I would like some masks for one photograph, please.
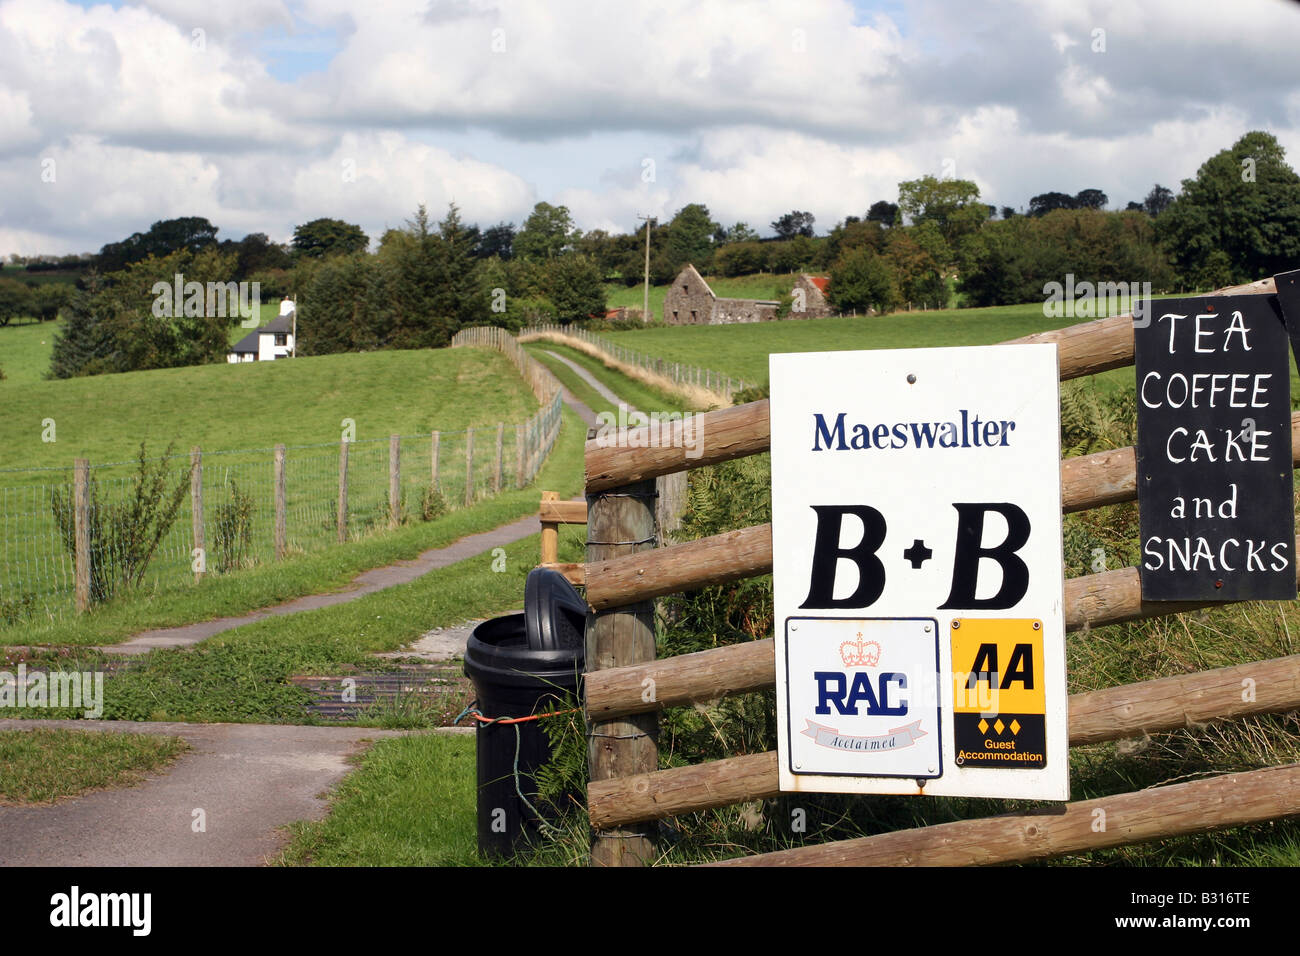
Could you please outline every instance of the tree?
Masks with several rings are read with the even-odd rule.
[[[546,266],[546,281],[549,301],[554,305],[559,321],[581,320],[593,315],[603,318],[605,311],[605,291],[600,270],[587,257],[577,254],[553,259]]]
[[[575,227],[567,207],[538,202],[516,236],[513,245],[514,254],[522,258],[533,261],[543,261],[557,257],[570,248],[582,235]]]
[[[34,306],[32,290],[24,284],[15,280],[6,278],[0,278],[0,327],[6,326],[15,318],[34,314]]]
[[[362,252],[367,249],[370,241],[360,226],[335,219],[320,218],[295,227],[292,243],[295,253],[310,258],[319,258],[335,255]]]
[[[779,239],[789,240],[800,234],[811,239],[814,235],[814,227],[815,217],[812,213],[795,210],[782,216],[770,224]]]
[[[36,287],[31,290],[31,305],[33,314],[40,322],[51,321],[57,318],[61,308],[67,304],[72,290],[66,285],[59,283],[48,283]]]
[[[1183,179],[1181,193],[1155,221],[1157,233],[1184,279],[1201,284],[1201,279],[1224,275],[1224,262],[1210,259],[1214,251],[1223,251],[1231,282],[1246,282],[1295,268],[1300,262],[1300,176],[1285,162],[1285,151],[1272,134],[1254,130],[1245,134],[1231,147],[1206,160],[1193,179]]]
[[[483,258],[497,257],[503,260],[509,260],[513,254],[513,246],[516,234],[515,228],[511,223],[501,222],[482,231],[475,253],[476,257]]]
[[[974,182],[955,179],[938,179],[932,175],[916,180],[899,183],[899,210],[915,224],[931,221],[935,223],[947,242],[954,245],[964,236],[978,228],[988,217],[988,208],[979,201],[979,188]]]
[[[1028,216],[1039,217],[1045,215],[1049,212],[1059,209],[1075,209],[1075,198],[1064,193],[1054,191],[1040,194],[1031,198],[1028,211]]]
[[[718,227],[722,237],[718,238],[715,233],[715,240],[719,243],[737,243],[758,241],[759,237],[758,233],[742,221],[738,221],[728,229],[724,230]]]
[[[237,243],[231,243],[236,259],[236,274],[243,279],[256,272],[272,269],[289,269],[292,265],[292,259],[287,249],[281,244],[272,242],[265,233],[258,232],[248,234]]]
[[[300,355],[317,355],[348,351],[367,351],[386,345],[388,312],[377,315],[369,309],[371,288],[377,284],[381,258],[355,254],[335,256],[324,262],[301,294],[299,303],[304,315],[311,315],[311,321],[299,323],[297,346]]]
[[[72,294],[64,312],[64,321],[55,334],[52,351],[49,377],[62,379],[114,370],[110,361],[113,351],[113,342],[103,321],[107,310],[106,304],[91,293],[77,291]]]
[[[712,235],[720,226],[712,220],[707,206],[700,204],[689,204],[678,211],[669,225],[668,242],[668,253],[679,268],[689,262],[704,266],[712,250]]]
[[[886,228],[893,226],[898,222],[899,210],[899,205],[885,200],[879,200],[871,205],[866,214],[866,220],[870,222],[878,222]]]
[[[1174,195],[1171,190],[1156,183],[1143,202],[1138,206],[1154,219],[1165,211],[1174,202]]]
[[[918,230],[895,229],[891,230],[886,241],[884,254],[897,278],[901,296],[904,301],[942,306],[947,298],[947,290],[937,261],[915,239],[913,233]]]
[[[1108,203],[1108,197],[1103,191],[1093,188],[1081,190],[1074,198],[1074,209],[1104,209]]]
[[[1017,214],[1015,209],[1013,207],[1003,206],[1000,210],[1001,219],[1006,220],[1010,219]]]
[[[867,311],[873,306],[882,312],[893,310],[902,300],[896,276],[888,261],[869,247],[861,247],[847,252],[831,270],[829,295],[836,308],[843,312],[851,310]]]
[[[146,233],[136,233],[124,240],[104,245],[96,259],[96,267],[103,272],[118,271],[149,256],[163,257],[182,250],[197,252],[216,243],[217,227],[204,217],[181,217],[176,219],[155,221]]]

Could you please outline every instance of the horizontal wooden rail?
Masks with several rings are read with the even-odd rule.
[[[595,610],[603,610],[686,590],[691,590],[772,572],[771,525],[764,524],[594,564],[587,569],[587,600]],[[1137,500],[1136,451],[1130,446],[1061,461],[1062,511],[1072,513],[1105,505]],[[1300,467],[1300,411],[1291,416],[1293,463]]]
[[[770,524],[762,524],[679,544],[592,564],[587,569],[587,579],[593,583],[586,594],[589,604],[598,611],[660,596],[770,573],[772,569],[772,536]]]
[[[587,524],[587,505],[585,501],[572,501],[544,500],[540,502],[539,518],[542,523],[569,524]]]
[[[765,639],[666,658],[624,668],[613,668],[585,675],[585,698],[588,715],[603,719],[616,715],[645,712],[768,687],[775,685],[774,639]],[[1142,600],[1139,569],[1132,567],[1067,579],[1064,588],[1066,630],[1070,631],[1132,620],[1164,616],[1216,605],[1223,602],[1154,602]],[[648,687],[654,687],[654,694],[645,693]],[[1300,566],[1296,573],[1300,587]],[[1295,546],[1300,553],[1300,537]]]
[[[655,424],[656,432],[650,432],[651,426],[619,433],[626,441],[612,442],[606,437],[589,440],[585,447],[586,489],[590,493],[664,475],[744,457],[768,450],[770,432],[767,399],[735,407],[696,415],[689,422],[677,421]],[[637,447],[638,442],[652,447]],[[643,429],[647,435],[638,437]]]
[[[973,866],[1036,860],[1300,815],[1300,765],[1291,764],[1064,804],[1058,808],[948,823],[722,861],[713,866]]]
[[[1291,710],[1300,707],[1300,654],[1186,675],[1179,675],[1073,695],[1069,699],[1069,739],[1072,747],[1172,730],[1197,723]],[[604,827],[710,809],[745,801],[773,797],[779,794],[777,753],[768,752],[593,783],[588,790],[589,814],[593,826]]]
[[[539,565],[541,567],[556,570],[563,574],[570,583],[576,586],[583,586],[585,582],[584,564],[580,563],[546,562]]]
[[[683,423],[657,424],[657,435],[647,426],[621,434],[617,444],[606,438],[586,442],[586,485],[588,492],[602,490],[643,479],[714,464],[767,451],[770,447],[769,401],[765,400],[718,411],[700,414],[693,418],[689,443],[683,441]],[[1060,376],[1063,381],[1134,364],[1134,341],[1131,313],[1013,339],[1000,344],[1057,343]],[[1205,295],[1275,294],[1275,280],[1269,278],[1242,285],[1223,288]]]

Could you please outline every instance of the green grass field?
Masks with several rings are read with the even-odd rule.
[[[11,602],[32,599],[48,615],[71,593],[71,561],[58,536],[50,505],[55,492],[67,490],[74,458],[89,458],[102,501],[121,501],[130,495],[136,466],[128,463],[144,440],[150,457],[160,456],[171,441],[178,456],[168,463],[168,484],[185,483],[190,446],[203,447],[204,516],[214,561],[221,544],[214,536],[220,509],[233,503],[235,490],[251,496],[249,559],[267,561],[273,549],[274,444],[286,443],[286,524],[291,554],[334,543],[340,437],[349,420],[356,429],[348,466],[350,536],[359,537],[387,525],[388,434],[401,434],[403,512],[418,512],[432,479],[432,431],[439,430],[438,486],[448,507],[463,506],[467,479],[479,500],[490,495],[496,473],[496,423],[507,423],[502,436],[502,484],[509,488],[516,473],[517,425],[537,411],[537,401],[507,359],[487,349],[446,349],[328,356],[242,365],[216,365],[24,384],[0,383],[7,413],[0,426],[0,625],[17,616]],[[191,562],[190,508],[187,500],[150,569],[151,580],[181,575]],[[473,475],[467,475],[467,426],[474,429]]]
[[[48,369],[54,339],[59,322],[31,323],[13,324],[0,329],[0,368],[4,371],[5,379],[0,382],[0,395],[7,400],[13,389],[39,382],[43,379]]]
[[[1040,303],[992,308],[893,313],[885,316],[831,318],[737,325],[662,327],[635,331],[600,333],[611,341],[666,359],[715,369],[752,382],[766,382],[769,353],[976,345],[991,344],[1033,333],[1068,326],[1084,320],[1044,318]]]
[[[0,731],[0,805],[43,804],[95,790],[133,786],[143,780],[146,774],[160,770],[190,747],[181,738],[129,733],[83,731],[39,728],[31,730]]]
[[[487,349],[445,349],[344,354],[237,365],[221,364],[41,382],[4,381],[0,390],[6,413],[0,420],[0,469],[69,468],[76,457],[87,457],[94,463],[130,460],[143,440],[156,455],[171,441],[186,453],[193,444],[211,451],[339,442],[344,419],[354,420],[356,440],[387,438],[392,433],[407,435],[523,421],[537,409],[537,401],[507,359]],[[43,440],[43,420],[55,420],[55,441]],[[18,479],[0,476],[0,484],[12,484]]]

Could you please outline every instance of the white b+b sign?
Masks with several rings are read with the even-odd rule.
[[[1068,799],[1068,747],[1064,639],[1057,347],[1037,344],[962,348],[787,354],[770,356],[773,534],[780,780],[781,790]]]

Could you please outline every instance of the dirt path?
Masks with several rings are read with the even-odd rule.
[[[411,733],[367,728],[278,725],[62,721],[0,719],[0,731],[59,727],[92,732],[129,732],[180,736],[192,747],[166,770],[131,788],[101,791],[46,806],[0,807],[0,866],[259,866],[280,851],[288,836],[279,828],[294,821],[322,819],[329,805],[320,796],[354,768],[346,761],[365,741]],[[196,832],[197,810],[202,810],[203,832]]]
[[[564,364],[582,379],[604,398],[616,406],[623,402],[619,397],[586,369],[571,360],[548,350],[544,353]],[[629,411],[634,411],[635,407],[628,405]],[[593,420],[588,424],[595,424],[593,415]]]

